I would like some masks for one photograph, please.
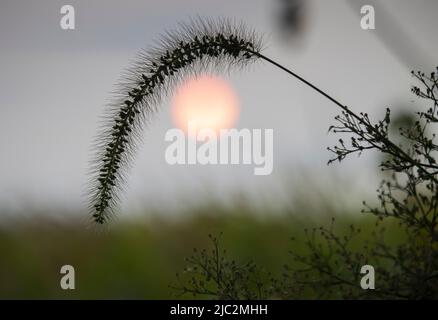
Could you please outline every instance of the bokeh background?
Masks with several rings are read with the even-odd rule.
[[[120,1],[19,1],[5,0],[0,5],[0,298],[169,298],[173,292],[168,287],[185,264],[184,259],[194,246],[205,246],[208,233],[224,232],[224,244],[239,260],[253,259],[275,272],[285,261],[289,244],[287,239],[308,225],[324,223],[332,216],[348,221],[368,222],[360,213],[362,199],[373,202],[381,175],[376,167],[380,155],[369,154],[327,167],[330,154],[325,150],[340,138],[326,133],[339,111],[333,104],[272,66],[263,63],[225,76],[239,95],[241,112],[236,128],[274,128],[274,172],[268,176],[253,176],[252,166],[170,166],[164,161],[165,132],[173,126],[169,109],[170,96],[144,135],[144,142],[138,152],[118,218],[104,231],[98,231],[89,225],[85,190],[91,147],[101,115],[122,72],[140,49],[149,47],[164,32],[193,17],[231,17],[252,27],[265,37],[265,54],[311,81],[356,111],[366,111],[375,118],[383,116],[386,107],[391,107],[395,114],[402,114],[419,106],[409,89],[413,83],[409,70],[431,71],[438,64],[435,59],[438,2],[431,0],[412,1],[404,0],[366,1],[332,0],[275,0],[208,1],[204,0]],[[76,267],[77,290],[65,292],[59,288],[59,269],[65,263]],[[365,4],[373,4],[376,11],[376,31],[360,29],[360,7]],[[77,29],[68,31],[60,29],[60,8],[65,4],[74,5]]]

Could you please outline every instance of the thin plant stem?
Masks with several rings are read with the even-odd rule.
[[[289,69],[280,64],[264,55],[258,52],[250,51],[250,53],[268,62],[289,74],[316,91],[331,101],[368,128],[374,132],[377,136],[394,150],[391,154],[395,156],[402,156],[404,160],[410,163],[415,166],[423,173],[430,176],[430,173],[424,168],[424,164],[413,159],[403,150],[387,138],[379,133],[378,130],[366,123],[362,118],[357,115],[346,106],[341,103],[337,100],[313,84]],[[438,182],[434,176],[432,176],[432,179],[437,182]]]
[[[347,111],[349,110],[345,106],[335,99],[322,90],[317,87],[302,77],[273,60],[260,53],[255,52],[251,52],[251,53],[268,62],[279,68],[284,71],[296,78],[310,87],[343,109],[343,110]]]

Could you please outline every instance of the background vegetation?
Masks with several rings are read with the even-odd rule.
[[[310,212],[304,208],[290,207],[279,212],[268,208],[258,212],[245,203],[240,202],[231,207],[225,207],[213,202],[202,207],[188,209],[175,219],[162,219],[159,212],[152,214],[153,218],[140,217],[119,221],[105,231],[91,227],[86,230],[83,221],[75,220],[61,221],[52,217],[57,213],[43,215],[38,219],[14,218],[3,222],[0,228],[0,298],[34,298],[38,299],[53,298],[69,299],[84,298],[90,299],[112,298],[155,299],[178,298],[192,298],[188,295],[181,296],[168,286],[176,283],[175,273],[182,271],[187,264],[185,258],[191,255],[193,248],[211,248],[211,243],[208,234],[224,233],[220,244],[227,249],[228,255],[240,263],[254,262],[276,275],[281,275],[284,264],[291,262],[288,250],[305,250],[296,242],[290,241],[291,236],[304,239],[303,229],[315,227],[330,222],[332,216],[337,216],[337,227],[339,231],[348,230],[350,223],[360,225],[370,232],[375,224],[372,218],[347,212],[333,211],[330,204],[326,205],[327,210],[323,212]],[[76,290],[62,291],[59,285],[60,276],[59,271],[63,264],[72,264],[76,270]],[[396,239],[399,235],[394,231],[391,235]]]

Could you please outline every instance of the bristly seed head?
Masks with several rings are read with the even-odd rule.
[[[141,129],[155,111],[162,98],[172,90],[187,75],[216,70],[224,67],[228,69],[233,66],[244,66],[258,58],[258,54],[262,48],[262,41],[254,32],[250,32],[242,25],[233,23],[228,20],[215,21],[198,19],[188,24],[181,24],[178,31],[166,34],[159,43],[158,47],[151,51],[140,53],[138,59],[128,71],[122,84],[117,98],[117,102],[113,104],[96,142],[96,154],[91,172],[90,205],[92,212],[92,217],[95,222],[102,224],[108,220],[118,202],[118,195],[121,191],[127,170],[135,148],[141,138]]]

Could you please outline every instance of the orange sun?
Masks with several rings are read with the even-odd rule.
[[[194,79],[190,79],[178,87],[172,101],[172,117],[175,125],[187,133],[189,122],[196,124],[197,130],[210,129],[214,131],[218,134],[220,129],[227,129],[234,126],[239,116],[239,102],[236,94],[228,82],[221,78],[204,75]]]

